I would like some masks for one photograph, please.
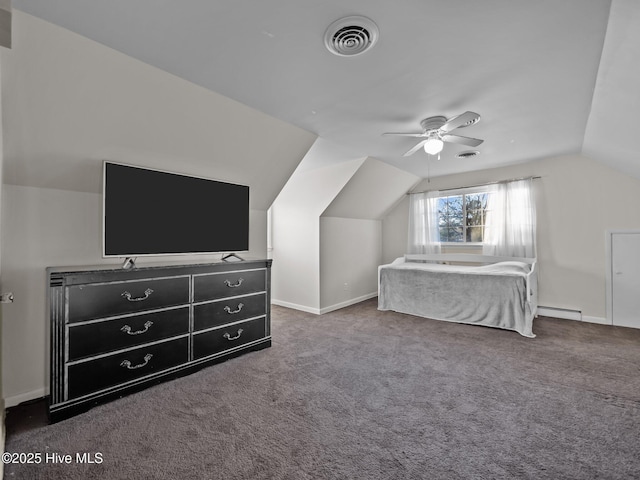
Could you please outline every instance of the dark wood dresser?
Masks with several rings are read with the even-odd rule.
[[[271,346],[270,317],[270,282],[271,260],[249,261],[183,265],[144,266],[129,270],[110,268],[47,268],[51,327],[51,357],[49,415],[52,423],[86,410],[94,405],[250,351],[262,349]]]

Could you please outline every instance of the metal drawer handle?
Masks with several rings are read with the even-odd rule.
[[[121,362],[120,366],[131,370],[139,368],[146,366],[149,362],[153,355],[149,353],[144,356],[144,362],[140,364],[136,365],[132,365],[130,361],[129,360],[125,360]]]
[[[243,333],[243,329],[238,329],[237,334],[235,337],[231,337],[229,333],[226,333],[222,336],[225,338],[230,341],[236,340],[240,338],[241,334]]]
[[[239,278],[235,284],[232,284],[229,280],[225,280],[224,282],[228,287],[233,288],[239,287],[242,283],[243,282],[243,278]]]
[[[152,289],[149,288],[145,290],[145,296],[143,297],[132,297],[131,293],[127,291],[124,292],[120,295],[128,300],[128,301],[133,302],[137,302],[145,300],[153,293]]]
[[[131,327],[128,325],[124,325],[120,330],[129,335],[137,335],[142,334],[148,331],[151,326],[153,325],[153,321],[146,321],[144,325],[144,329],[142,330],[135,331],[131,331]]]
[[[232,311],[230,307],[229,306],[225,306],[224,309],[228,314],[235,314],[240,312],[244,306],[244,304],[243,303],[239,303],[237,309]]]

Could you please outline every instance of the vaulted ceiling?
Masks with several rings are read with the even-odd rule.
[[[370,156],[422,177],[484,169],[569,153],[584,153],[640,178],[640,155],[634,133],[640,110],[640,4],[635,0],[451,0],[399,0],[392,2],[372,2],[368,0],[233,0],[161,0],[13,0],[14,7],[51,22],[311,132],[360,156]],[[385,131],[420,131],[420,120],[437,114],[449,118],[468,110],[480,113],[482,120],[455,133],[483,139],[475,158],[459,159],[455,155],[470,148],[447,143],[439,161],[421,151],[407,158],[402,155],[417,142],[415,138],[382,136]],[[330,23],[349,15],[365,15],[379,28],[379,41],[369,50],[357,56],[336,56],[326,49],[322,38]],[[246,141],[250,142],[255,126],[247,124]]]

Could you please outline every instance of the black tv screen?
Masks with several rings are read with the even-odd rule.
[[[153,255],[234,252],[248,251],[249,247],[249,187],[225,182],[109,162],[104,162],[104,197],[103,256],[130,257]]]

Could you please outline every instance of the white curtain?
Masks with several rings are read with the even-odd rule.
[[[439,253],[441,250],[440,245],[438,223],[438,208],[437,208],[439,193],[438,191],[410,194],[408,249],[407,253],[414,254]]]
[[[487,207],[487,216],[485,226],[483,254],[491,255],[536,258],[536,212],[531,179],[526,179],[497,184],[489,197]]]

